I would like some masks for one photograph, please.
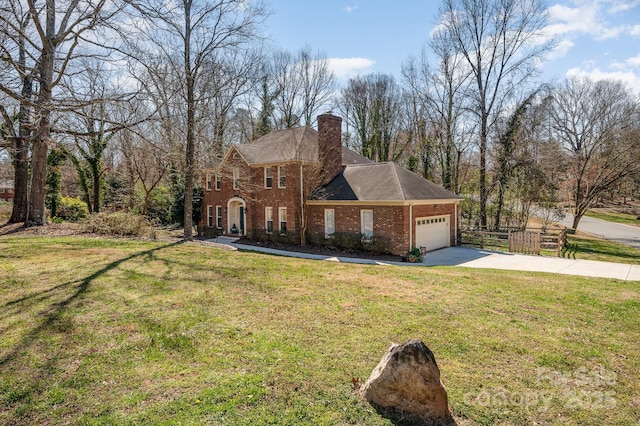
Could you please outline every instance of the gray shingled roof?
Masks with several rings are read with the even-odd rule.
[[[350,149],[343,146],[342,149],[342,165],[366,164],[373,163],[373,161],[365,157]]]
[[[235,145],[236,149],[250,165],[272,164],[290,161],[318,162],[317,131],[307,126],[273,132],[266,135],[249,144],[243,144]]]
[[[319,192],[316,199],[325,200],[389,201],[428,200],[444,200],[461,199],[458,195],[392,162],[385,163],[374,163],[351,165],[346,166],[343,171]]]
[[[249,144],[243,144],[235,145],[236,149],[250,165],[264,165],[291,161],[312,162],[319,162],[318,154],[317,131],[307,126],[273,132],[264,136]],[[354,164],[372,163],[371,160],[345,147],[342,147],[342,165]]]

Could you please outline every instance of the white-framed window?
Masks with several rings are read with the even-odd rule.
[[[234,168],[233,171],[233,189],[235,190],[239,190],[240,188],[240,181],[239,183],[240,177],[240,171],[238,168]]]
[[[215,178],[215,189],[216,191],[220,191],[221,189],[221,182],[222,178],[220,174],[218,173],[216,173]]]
[[[208,227],[212,227],[213,225],[213,206],[209,205],[207,207],[207,225]]]
[[[331,235],[335,233],[335,213],[334,209],[325,209],[324,212],[324,222],[325,238],[327,238],[331,236]]]
[[[366,210],[362,209],[361,212],[361,233],[367,240],[373,236],[373,210]]]
[[[206,173],[206,184],[205,186],[207,191],[210,191],[212,188],[212,184],[211,175],[208,173]]]
[[[279,213],[279,231],[282,233],[286,233],[287,229],[287,208],[285,207],[280,207],[278,211]]]
[[[278,166],[278,188],[285,188],[286,186],[286,167],[281,165],[282,166]]]
[[[274,228],[273,225],[273,208],[271,207],[265,207],[265,227],[266,233],[270,234],[272,233]]]
[[[221,229],[222,227],[222,213],[223,211],[222,206],[216,206],[216,224],[217,228]]]
[[[264,168],[264,182],[265,188],[269,188],[268,189],[272,188],[273,184],[272,171],[272,166],[268,166]]]

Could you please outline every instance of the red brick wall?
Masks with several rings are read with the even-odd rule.
[[[321,161],[323,165],[324,181],[326,183],[330,182],[342,169],[342,152],[341,129],[342,118],[329,114],[323,114],[318,117],[318,148]]]
[[[279,188],[278,181],[278,169],[276,165],[272,166],[272,188],[265,188],[264,173],[264,166],[250,167],[242,158],[234,158],[232,153],[220,170],[222,179],[220,192],[215,190],[215,171],[210,171],[212,186],[211,191],[206,190],[206,172],[202,174],[202,183],[204,188],[203,203],[203,225],[207,224],[207,206],[213,206],[215,215],[215,205],[223,206],[223,229],[225,233],[228,229],[227,216],[226,210],[228,201],[232,198],[240,198],[245,201],[246,207],[245,229],[248,235],[255,230],[264,231],[266,227],[265,207],[273,207],[274,230],[279,230],[279,208],[287,207],[287,231],[295,233],[301,228],[300,205],[300,164],[285,164],[286,181],[285,188]],[[240,190],[233,190],[233,167],[240,169]],[[310,167],[305,166],[305,175],[311,175]]]
[[[440,204],[436,205],[413,206],[413,219],[411,235],[413,240],[410,242],[410,206],[375,206],[353,205],[315,205],[309,206],[309,235],[324,236],[324,209],[334,208],[335,214],[335,232],[356,233],[361,233],[360,210],[372,210],[374,223],[373,236],[385,238],[389,242],[392,253],[399,255],[405,254],[415,243],[415,219],[418,217],[450,215],[450,240],[453,245],[455,238],[455,204]]]
[[[14,192],[12,188],[3,188],[1,189],[0,190],[0,200],[7,201],[11,200],[13,202]]]

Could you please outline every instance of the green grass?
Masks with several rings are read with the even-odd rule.
[[[640,249],[635,248],[615,242],[580,234],[567,235],[568,241],[568,249],[564,253],[564,257],[568,257],[578,259],[604,261],[621,263],[640,264]]]
[[[226,251],[200,245],[103,239],[2,236],[0,246],[0,424],[172,424],[393,425],[354,394],[353,382],[364,382],[391,343],[420,337],[435,354],[458,425],[584,424],[636,425],[640,414],[640,357],[637,344],[640,339],[640,292],[637,282],[506,271],[338,264]]]
[[[628,224],[640,225],[640,221],[637,215],[625,213],[613,212],[609,210],[605,209],[591,209],[586,212],[585,215],[594,218],[608,221],[613,222]]]

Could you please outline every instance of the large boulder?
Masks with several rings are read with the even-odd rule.
[[[402,344],[392,344],[372,373],[360,390],[361,395],[371,404],[387,414],[407,416],[420,420],[424,424],[451,424],[453,420],[449,411],[447,393],[440,379],[440,373],[433,353],[420,339],[411,339]]]

